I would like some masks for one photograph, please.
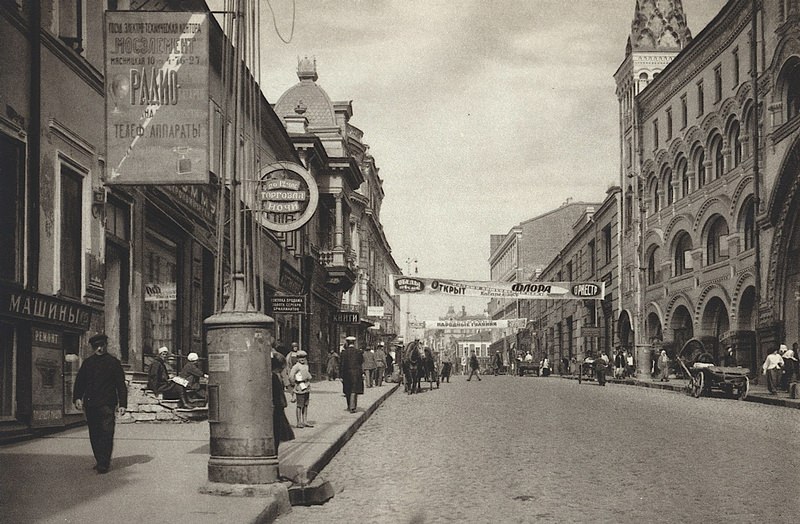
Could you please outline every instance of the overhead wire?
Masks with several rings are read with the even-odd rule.
[[[295,27],[296,15],[296,0],[292,0],[292,23],[290,33],[288,40],[284,38],[280,31],[278,27],[275,13],[270,0],[267,0],[267,4],[271,13],[274,28],[276,33],[279,38],[283,43],[288,44],[292,42]]]

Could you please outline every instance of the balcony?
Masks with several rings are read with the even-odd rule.
[[[352,249],[346,248],[340,248],[338,249],[327,250],[321,249],[319,252],[319,260],[321,265],[326,268],[328,275],[327,286],[336,291],[347,291],[352,287],[356,280],[356,274],[355,253]]]

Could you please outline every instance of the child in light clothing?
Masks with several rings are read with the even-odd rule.
[[[314,426],[307,421],[307,410],[309,399],[310,386],[312,377],[307,362],[307,353],[301,350],[296,355],[297,361],[292,367],[289,373],[289,378],[296,400],[296,406],[297,428],[310,427]]]

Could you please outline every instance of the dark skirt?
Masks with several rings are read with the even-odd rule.
[[[273,431],[274,435],[276,452],[280,443],[283,442],[294,440],[295,436],[292,428],[286,416],[283,408],[279,408],[275,407],[273,413]]]

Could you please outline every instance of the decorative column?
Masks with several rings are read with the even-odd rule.
[[[335,231],[334,248],[341,251],[344,247],[343,202],[342,204],[343,196],[342,192],[335,194]]]

